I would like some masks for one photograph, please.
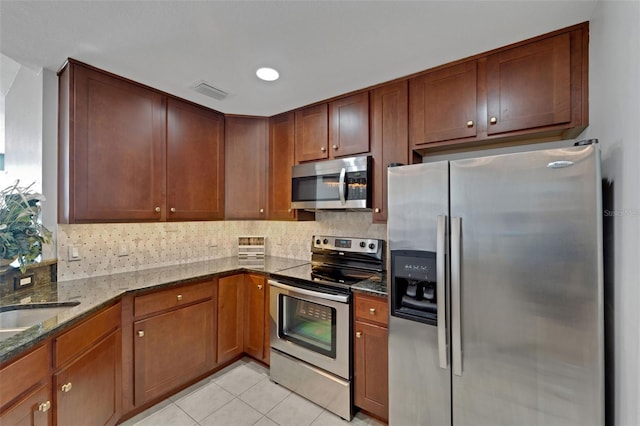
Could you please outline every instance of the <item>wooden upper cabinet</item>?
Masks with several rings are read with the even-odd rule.
[[[569,32],[487,56],[487,111],[488,127],[487,131],[489,135],[522,129],[556,125],[571,122],[571,42]]]
[[[163,97],[159,94],[122,80],[70,62],[62,74],[60,84],[60,177],[60,222],[93,222],[133,220],[142,221],[160,221],[159,208],[162,204],[163,180],[163,158],[165,111]]]
[[[439,141],[472,137],[476,136],[477,122],[477,63],[474,59],[463,63],[425,74],[410,80],[411,115],[410,120],[412,145],[417,145]]]
[[[329,138],[329,147],[331,151],[330,157],[340,157],[366,153],[370,151],[369,136],[369,92],[363,92],[358,94],[339,99],[329,103],[329,125],[330,129]]]
[[[308,161],[322,160],[329,158],[328,143],[328,104],[321,104],[295,111],[295,153],[296,163]]]
[[[294,112],[290,112],[270,118],[269,147],[269,164],[268,171],[269,175],[268,208],[268,219],[295,219],[295,210],[291,208],[291,170],[295,160],[295,137]]]
[[[267,188],[266,177],[268,138],[268,122],[267,118],[245,117],[226,117],[225,144],[226,189],[225,206],[226,210],[225,219],[266,219],[266,192]]]
[[[370,97],[371,103],[371,145],[374,165],[373,209],[372,218],[374,223],[384,223],[387,219],[387,171],[388,165],[393,163],[408,164],[409,147],[408,142],[408,81],[402,81],[397,83],[386,85],[371,91]]]
[[[269,121],[269,156],[268,179],[268,199],[267,218],[273,220],[313,220],[316,214],[291,208],[291,174],[295,159],[295,115],[292,111],[277,116],[271,117]]]
[[[462,144],[485,144],[493,140],[508,141],[524,141],[536,138],[575,138],[588,124],[588,23],[584,23],[470,58],[451,65],[445,65],[412,78],[410,82],[410,147],[423,154],[426,150]]]
[[[224,183],[225,179],[224,154],[224,118],[222,114],[169,98],[167,108],[167,220],[211,220],[224,218]]]

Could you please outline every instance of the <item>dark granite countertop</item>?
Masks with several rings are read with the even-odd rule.
[[[58,315],[44,321],[0,342],[0,363],[13,358],[42,341],[87,317],[118,299],[125,293],[139,293],[152,289],[160,289],[191,282],[201,281],[218,276],[241,272],[259,272],[267,275],[309,263],[305,260],[274,257],[267,257],[263,263],[240,260],[234,257],[137,271],[47,284],[26,292],[22,291],[0,297],[0,309],[12,305],[18,305],[28,299],[31,304],[44,303],[81,302],[76,306],[72,307]]]
[[[375,296],[386,297],[388,296],[386,279],[384,277],[381,281],[375,280],[367,280],[361,281],[351,286],[351,291],[355,292],[373,295]]]

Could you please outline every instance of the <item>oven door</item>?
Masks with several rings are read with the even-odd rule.
[[[349,345],[350,339],[350,315],[349,294],[331,294],[299,287],[270,279],[270,343],[272,348],[348,380],[350,379]]]

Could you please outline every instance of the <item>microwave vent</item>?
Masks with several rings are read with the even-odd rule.
[[[197,81],[192,87],[195,91],[218,100],[224,100],[228,95],[228,93],[222,90],[215,87],[211,84],[205,81]]]

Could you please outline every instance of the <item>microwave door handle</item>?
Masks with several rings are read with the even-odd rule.
[[[339,195],[341,204],[344,205],[346,204],[345,193],[345,183],[346,169],[343,167],[341,170],[339,180]]]

